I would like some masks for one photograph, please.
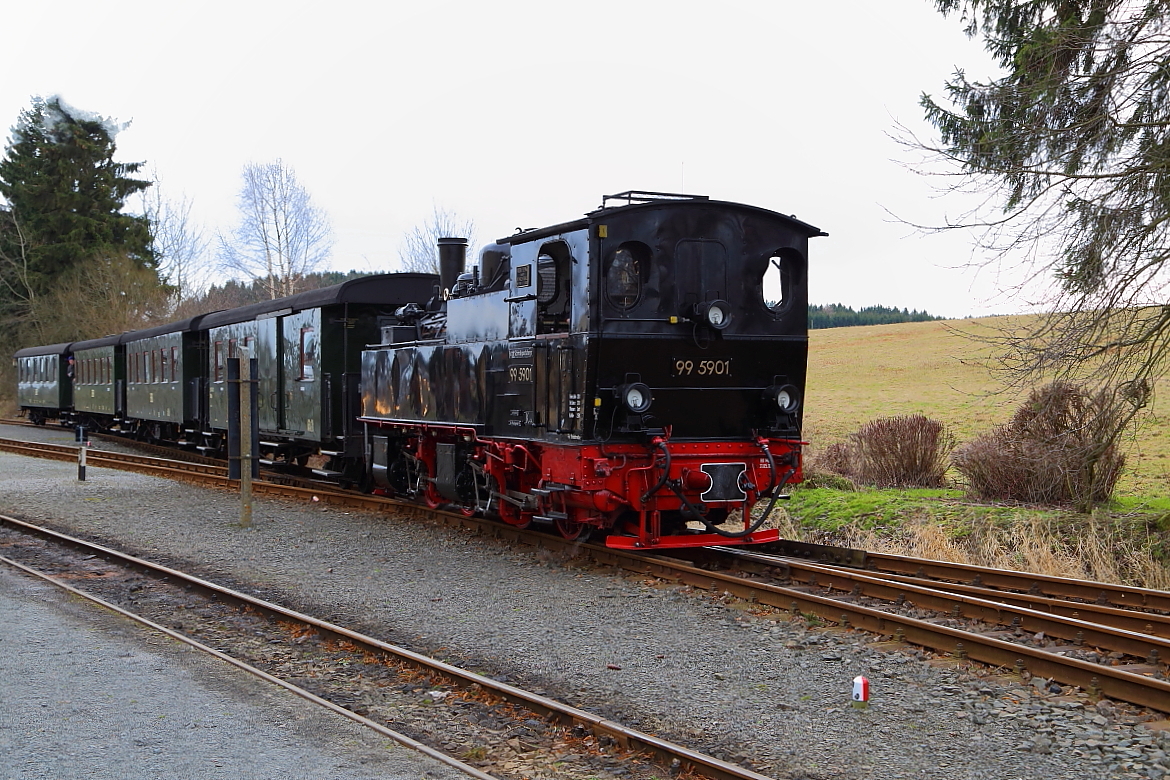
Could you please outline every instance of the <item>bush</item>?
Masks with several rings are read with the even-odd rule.
[[[883,487],[942,487],[954,439],[942,423],[919,414],[878,419],[865,424],[845,442],[830,444],[814,463],[814,468],[841,474],[862,483]]]
[[[857,478],[864,482],[883,487],[942,487],[954,444],[953,437],[942,423],[920,415],[911,415],[878,419],[865,424],[850,438],[857,455]]]
[[[1033,504],[1074,504],[1083,510],[1111,497],[1124,465],[1124,456],[1118,452],[1114,441],[1129,418],[1106,389],[1093,393],[1067,382],[1054,382],[1034,391],[1006,424],[960,448],[953,458],[955,468],[967,479],[970,493],[984,500],[1010,500]]]

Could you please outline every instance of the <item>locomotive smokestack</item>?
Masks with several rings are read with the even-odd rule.
[[[464,270],[468,243],[468,238],[438,238],[440,276],[441,290],[451,290]]]

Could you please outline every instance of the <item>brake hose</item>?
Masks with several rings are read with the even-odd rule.
[[[665,462],[661,476],[656,484],[642,496],[642,504],[646,503],[652,495],[662,488],[667,482],[669,475],[671,464],[671,455],[669,450],[664,441],[659,440],[654,443],[655,447],[663,452],[665,458]]]

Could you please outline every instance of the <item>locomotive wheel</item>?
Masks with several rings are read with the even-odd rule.
[[[433,481],[428,480],[431,471],[427,463],[420,458],[414,462],[415,469],[412,477],[416,486],[414,496],[421,499],[426,506],[431,509],[438,509],[447,502],[438,491]]]
[[[443,506],[447,502],[444,498],[438,491],[434,483],[428,481],[422,491],[422,495],[424,502],[428,508],[437,509]]]
[[[575,540],[579,538],[588,526],[584,523],[574,521],[570,519],[565,519],[557,518],[556,523],[557,529],[566,540]]]
[[[501,499],[497,499],[496,504],[496,514],[498,518],[507,524],[523,529],[528,527],[531,523],[530,517],[526,517],[519,508]],[[505,494],[505,488],[496,477],[490,477],[496,493]]]
[[[477,480],[475,471],[469,465],[461,471],[456,480],[456,491],[460,498],[460,502],[455,505],[459,512],[468,517],[474,516],[478,511],[480,503],[480,486]]]

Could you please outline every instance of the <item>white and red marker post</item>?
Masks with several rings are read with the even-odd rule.
[[[855,708],[864,709],[868,706],[869,696],[870,698],[869,682],[866,677],[859,675],[853,679],[853,691],[852,695],[853,705]]]

